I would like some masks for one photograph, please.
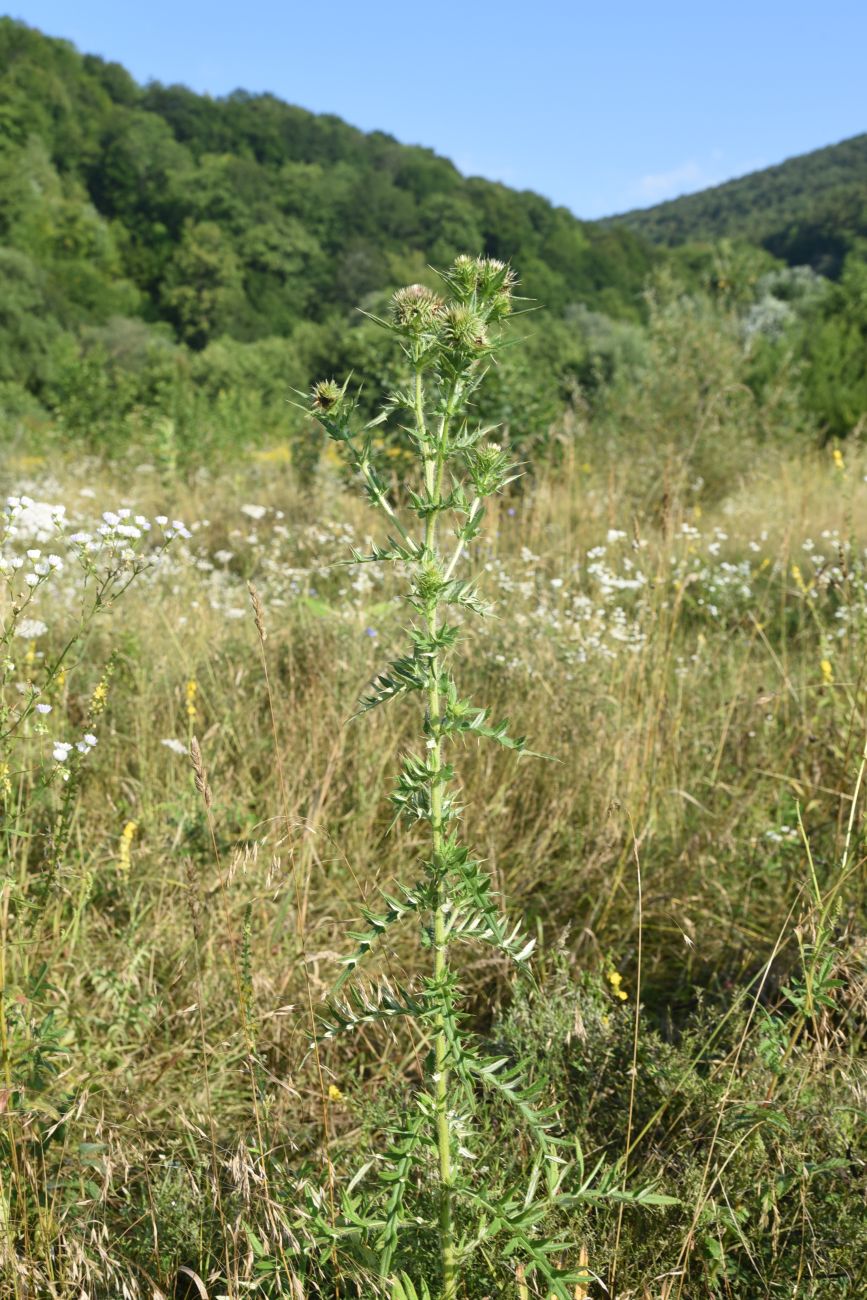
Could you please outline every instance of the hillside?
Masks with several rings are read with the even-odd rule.
[[[246,341],[289,334],[299,322],[320,321],[353,308],[367,296],[467,250],[512,259],[530,293],[557,314],[577,300],[619,315],[632,315],[653,254],[634,233],[587,224],[535,194],[461,175],[451,163],[425,148],[406,146],[380,132],[365,134],[335,117],[314,115],[270,96],[238,92],[215,100],[178,86],[137,85],[125,70],[7,18],[0,23],[0,231],[4,295],[66,327],[105,320],[114,313],[168,323],[177,337],[198,350],[220,334]]]
[[[239,90],[217,100],[177,85],[137,84],[124,69],[6,17],[0,21],[0,426],[18,435],[50,427],[99,451],[150,440],[168,464],[265,441],[293,445],[302,462],[310,455],[304,419],[286,396],[331,373],[354,374],[367,409],[400,381],[390,344],[356,308],[379,312],[388,293],[406,282],[437,283],[434,271],[465,251],[509,260],[527,297],[545,308],[532,318],[527,349],[505,352],[486,391],[484,419],[504,425],[516,443],[544,445],[566,407],[599,399],[618,376],[630,384],[646,362],[651,309],[644,291],[657,272],[680,292],[705,298],[716,327],[752,339],[746,382],[759,390],[786,355],[806,362],[798,398],[824,435],[847,436],[867,409],[863,256],[857,239],[867,232],[867,135],[715,189],[607,222],[586,223],[534,193],[463,175],[447,159],[379,132],[365,133],[337,118]],[[787,279],[777,259],[811,267],[839,281]],[[721,264],[714,239],[735,237]]]
[[[839,143],[786,160],[779,164],[700,192],[607,219],[604,224],[611,230],[626,227],[654,243],[670,245],[732,237],[758,244],[793,265],[808,264],[821,273],[837,275],[845,255],[857,238],[867,237],[867,134],[861,134]]]

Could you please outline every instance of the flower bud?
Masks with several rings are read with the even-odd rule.
[[[428,558],[421,566],[417,572],[414,580],[415,596],[419,604],[424,607],[435,601],[443,585],[443,578],[441,569],[434,559]]]
[[[500,489],[509,471],[509,456],[498,443],[492,442],[473,449],[467,456],[469,472],[478,493],[482,496],[489,496]]]
[[[478,267],[479,259],[463,254],[457,257],[446,275],[448,280],[457,296],[462,299],[468,298],[476,291],[478,280]]]
[[[510,296],[517,283],[517,278],[514,272],[506,263],[494,258],[480,258],[477,263],[477,278],[478,290],[481,295],[488,297],[502,293]]]
[[[490,344],[484,321],[480,315],[468,305],[461,303],[449,304],[445,313],[442,334],[443,342],[449,350],[467,358],[483,352]]]
[[[313,409],[324,414],[332,413],[339,407],[344,395],[344,391],[333,379],[320,381],[313,386],[311,397]]]
[[[512,293],[517,284],[517,278],[511,267],[498,259],[460,255],[445,276],[457,298],[464,303],[475,296],[481,306],[487,307],[486,316],[497,320],[510,313]]]

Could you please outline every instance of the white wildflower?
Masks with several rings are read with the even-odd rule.
[[[31,640],[43,635],[47,630],[47,625],[42,620],[26,618],[20,620],[15,629],[15,635],[21,638]]]
[[[180,756],[186,756],[188,752],[187,744],[176,738],[162,739],[161,744]]]

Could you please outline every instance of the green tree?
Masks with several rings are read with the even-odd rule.
[[[181,242],[168,267],[162,292],[162,302],[182,338],[193,348],[200,349],[212,338],[230,330],[231,326],[244,307],[241,263],[218,225],[212,222],[187,223],[184,229]]]

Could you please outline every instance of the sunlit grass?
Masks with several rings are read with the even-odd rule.
[[[689,502],[642,514],[600,463],[529,478],[494,517],[484,580],[502,615],[478,630],[466,684],[557,762],[517,767],[511,755],[467,749],[462,773],[476,840],[510,909],[524,914],[541,943],[535,981],[516,990],[497,956],[471,958],[469,1005],[481,1030],[531,1056],[587,1148],[615,1159],[624,1152],[638,940],[633,829],[643,874],[642,1024],[632,1176],[656,1179],[686,1207],[645,1222],[626,1213],[618,1254],[618,1283],[627,1293],[750,1295],[792,1286],[802,1257],[816,1274],[796,1295],[858,1295],[858,1164],[864,1011],[863,871],[858,817],[843,888],[836,889],[864,729],[866,483],[854,451],[840,469],[829,452],[800,458],[769,454],[702,513]],[[305,970],[317,1004],[331,986],[362,898],[373,907],[419,850],[414,831],[389,827],[390,757],[410,743],[409,719],[378,712],[368,728],[347,724],[361,690],[402,644],[397,578],[359,584],[340,562],[371,530],[363,508],[326,466],[310,490],[299,491],[288,470],[246,463],[184,483],[144,470],[120,482],[108,466],[53,465],[8,473],[6,488],[66,505],[74,528],[89,526],[107,508],[183,517],[192,526],[156,575],[109,610],[45,696],[53,710],[10,768],[2,929],[10,1036],[5,1133],[18,1152],[17,1182],[5,1180],[8,1294],[79,1292],[169,1286],[180,1264],[202,1275],[210,1294],[239,1294],[256,1273],[250,1231],[272,1261],[298,1231],[295,1211],[321,1174],[321,1095],[309,1062]],[[401,1038],[395,1066],[384,1067],[379,1039],[325,1053],[330,1158],[340,1187],[387,1118],[385,1100],[416,1074],[414,1042]],[[39,783],[53,743],[79,734],[110,662],[104,709],[69,807],[62,870],[49,892],[41,886],[64,789]],[[49,626],[44,635],[13,639],[11,701],[52,662],[74,610],[58,592],[31,615]],[[800,1013],[790,997],[818,920],[832,893],[830,1000],[788,1037]],[[617,1222],[589,1212],[564,1229],[595,1270],[605,1277]],[[247,579],[261,592],[285,793],[281,792]],[[192,683],[220,865],[187,759]],[[411,978],[425,957],[409,942],[393,954],[394,977]],[[483,1296],[498,1277],[493,1259],[467,1294]],[[687,1282],[653,1281],[686,1266]],[[814,887],[797,811],[813,851]]]

